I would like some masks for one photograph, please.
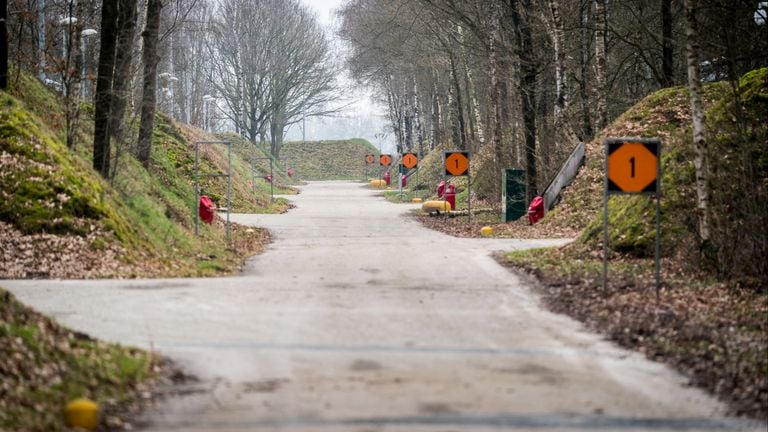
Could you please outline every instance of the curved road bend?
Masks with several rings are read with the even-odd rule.
[[[309,184],[295,200],[297,208],[284,215],[234,215],[235,222],[270,228],[275,242],[237,277],[206,279],[70,281],[3,281],[21,300],[73,327],[103,339],[150,348],[174,359],[201,381],[185,388],[145,415],[146,431],[500,431],[573,431],[760,430],[756,425],[724,417],[724,407],[700,391],[686,386],[684,379],[667,368],[605,342],[569,318],[546,312],[523,282],[491,259],[490,251],[562,244],[558,241],[456,239],[427,229],[403,215],[411,206],[389,204],[359,183],[326,182]]]

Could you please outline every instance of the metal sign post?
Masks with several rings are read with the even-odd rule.
[[[660,209],[661,187],[661,140],[657,138],[650,139],[632,138],[609,138],[604,141],[606,151],[605,168],[606,172],[605,179],[603,216],[604,226],[603,253],[603,291],[607,291],[609,237],[608,228],[608,202],[610,195],[619,194],[643,194],[652,195],[655,199],[656,214],[655,219],[656,230],[655,243],[655,268],[656,296],[658,301],[660,294]]]
[[[270,172],[269,176],[270,180],[270,186],[271,202],[275,201],[274,200],[274,183],[275,179],[274,174],[274,159],[270,157],[252,157],[252,173],[253,191],[255,194],[256,182],[256,169],[255,160],[269,160],[270,168]]]
[[[468,218],[468,224],[471,224],[471,178],[469,165],[471,154],[467,151],[445,151],[443,156],[446,180],[449,177],[462,176],[468,177],[467,192]],[[448,182],[446,181],[446,190],[443,194],[447,195]]]
[[[232,168],[231,153],[232,144],[228,141],[200,141],[195,143],[195,160],[194,164],[195,176],[195,235],[199,235],[199,202],[200,198],[199,177],[227,177],[227,210],[226,237],[228,244],[231,244],[230,215],[231,213],[231,195],[232,177],[231,172]],[[226,174],[222,173],[207,173],[201,174],[199,171],[199,149],[200,145],[227,145],[227,158],[228,164]]]

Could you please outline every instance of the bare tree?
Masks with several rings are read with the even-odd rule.
[[[701,79],[699,69],[699,41],[697,12],[698,0],[685,0],[685,18],[686,52],[688,75],[688,85],[690,93],[692,122],[693,126],[693,141],[696,191],[697,197],[696,201],[698,224],[698,234],[703,246],[710,240],[710,227],[709,204],[710,198],[709,177],[709,164],[707,142],[705,136],[705,119],[701,96]]]
[[[607,65],[606,40],[606,13],[605,6],[606,0],[594,0],[594,15],[593,19],[595,28],[595,68],[596,92],[597,130],[603,129],[608,124],[607,99],[607,86],[606,69]]]
[[[7,2],[4,1],[0,9],[0,89],[3,90],[7,89],[8,85],[8,47],[7,24],[7,15],[8,9]]]
[[[117,34],[118,0],[102,0],[102,9],[100,43],[100,51],[95,99],[94,131],[93,166],[105,179],[110,175],[110,153],[111,152],[109,126],[112,102],[112,86],[114,74],[115,53]]]
[[[141,105],[141,119],[136,157],[143,166],[148,169],[151,159],[152,139],[156,106],[157,72],[159,57],[157,53],[160,27],[160,19],[163,5],[162,0],[148,0],[146,16],[146,26],[142,35],[144,40],[143,55],[144,70],[143,75],[143,89]]]

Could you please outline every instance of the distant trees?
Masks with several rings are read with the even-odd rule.
[[[400,148],[411,150],[422,145],[429,149],[447,145],[476,151],[475,164],[482,169],[477,178],[491,201],[498,201],[501,168],[517,166],[528,171],[528,198],[541,191],[577,140],[589,140],[617,115],[656,88],[686,83],[685,42],[683,0],[364,0],[350,0],[343,8],[341,34],[353,50],[347,63],[355,78],[374,87],[389,109],[392,131]],[[700,22],[699,45],[703,80],[738,76],[746,71],[768,63],[768,26],[757,26],[752,20],[758,2],[747,0],[699,0]],[[407,133],[415,125],[420,125],[419,134]]]
[[[270,136],[270,148],[273,155],[278,156],[285,129],[305,117],[327,114],[327,104],[338,97],[335,80],[340,68],[332,62],[328,40],[310,12],[296,0],[223,0],[211,24],[213,37],[209,39],[208,50],[213,60],[210,64],[211,83],[217,94],[223,98],[228,108],[225,113],[240,133],[254,143],[263,142]]]
[[[8,57],[22,68],[36,73],[45,83],[66,97],[67,143],[73,148],[79,135],[80,99],[94,97],[93,168],[109,179],[115,173],[117,156],[127,149],[147,168],[150,164],[155,115],[158,110],[176,119],[212,129],[232,128],[255,143],[270,142],[270,148],[277,156],[286,129],[304,117],[323,115],[329,112],[328,104],[340,96],[335,82],[340,66],[332,60],[329,41],[312,13],[297,0],[148,0],[144,2],[133,0],[9,0],[11,12],[8,28],[14,36],[5,57],[0,43],[0,58]]]

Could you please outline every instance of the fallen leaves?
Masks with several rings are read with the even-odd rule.
[[[708,281],[699,274],[688,271],[676,260],[665,260],[662,272],[663,286],[659,302],[655,296],[655,279],[653,275],[653,260],[631,259],[619,256],[611,263],[609,283],[605,291],[601,285],[601,261],[596,257],[587,259],[578,245],[564,248],[527,254],[517,254],[510,259],[500,257],[500,262],[531,274],[538,280],[546,303],[553,311],[569,315],[583,322],[590,328],[607,336],[621,345],[644,353],[648,358],[669,363],[688,376],[693,384],[708,390],[729,403],[733,413],[764,419],[768,417],[768,294],[736,288],[727,284]]]
[[[96,400],[101,406],[103,417],[102,431],[131,427],[124,419],[149,402],[153,388],[175,371],[166,361],[144,351],[96,341],[85,335],[63,328],[48,318],[22,305],[9,293],[0,288],[0,429],[31,431],[64,431],[65,427],[60,413],[67,402],[78,397],[86,397]]]

